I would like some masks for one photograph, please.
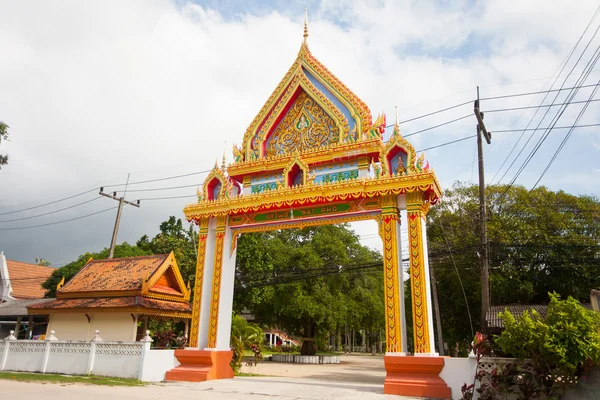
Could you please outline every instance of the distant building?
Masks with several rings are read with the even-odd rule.
[[[3,252],[0,252],[0,302],[4,302],[12,300],[33,299],[43,298],[46,290],[41,286],[51,275],[55,268],[9,260],[6,259]]]
[[[56,292],[56,298],[49,302],[35,304],[28,307],[29,314],[43,314],[49,316],[48,330],[54,330],[59,340],[89,340],[93,338],[96,330],[100,330],[101,337],[106,341],[136,341],[143,336],[150,318],[184,321],[187,328],[191,317],[190,290],[183,281],[172,251],[171,254],[99,260],[91,260],[69,281]]]

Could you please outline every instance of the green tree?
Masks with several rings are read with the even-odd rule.
[[[63,278],[64,277],[66,283],[81,270],[82,267],[91,259],[99,260],[100,259],[107,259],[110,250],[106,248],[101,251],[96,253],[85,253],[78,257],[77,260],[53,271],[49,278],[42,284],[42,287],[47,290],[45,296],[49,298],[55,297],[56,287]],[[151,255],[152,253],[148,251],[124,242],[124,243],[115,246],[114,257],[119,258]]]
[[[376,307],[371,301],[375,296],[366,289],[362,291],[357,289],[351,294],[351,289],[368,281],[372,288],[375,284],[367,276],[374,271],[355,268],[368,265],[381,270],[381,257],[379,253],[361,245],[356,234],[346,225],[330,225],[299,230],[295,229],[255,234],[242,235],[239,240],[236,268],[236,288],[234,304],[238,311],[248,308],[260,322],[273,326],[277,325],[287,330],[292,334],[304,337],[301,354],[314,354],[316,350],[314,341],[317,337],[334,331],[336,327],[352,318],[357,325],[366,324],[369,318],[368,306]],[[380,304],[381,320],[383,325],[383,295],[373,302]]]
[[[5,123],[1,121],[0,122],[0,142],[1,144],[2,140],[7,140],[8,138],[8,130],[9,126]],[[8,162],[8,156],[6,155],[1,155],[0,153],[0,170],[2,166],[2,165],[6,165]]]
[[[43,258],[37,259],[36,257],[36,264],[42,266],[50,266],[51,264],[51,262]]]
[[[597,272],[600,262],[597,256],[600,242],[600,201],[592,196],[574,196],[561,191],[553,192],[542,186],[531,191],[519,186],[494,185],[486,188],[488,215],[488,236],[490,244],[490,287],[492,304],[526,303],[549,303],[548,292],[555,292],[564,297],[571,296],[580,301],[589,301],[590,290],[600,286],[600,276]],[[478,187],[457,184],[445,191],[442,204],[432,207],[428,216],[428,231],[430,267],[435,269],[444,337],[451,347],[457,342],[470,342],[472,336],[465,298],[469,308],[474,328],[479,326],[481,305],[479,217]]]
[[[197,243],[198,237],[191,224],[187,229],[185,229],[182,220],[170,215],[168,220],[160,223],[160,231],[151,241],[147,235],[142,236],[136,243],[137,247],[154,254],[167,254],[173,251],[178,265],[184,281],[190,280],[193,284],[195,277],[195,273],[197,254]]]

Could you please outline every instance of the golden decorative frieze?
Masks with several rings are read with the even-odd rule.
[[[432,173],[404,176],[387,176],[376,179],[372,178],[367,179],[357,178],[340,182],[320,183],[309,183],[303,186],[289,188],[283,187],[276,190],[267,191],[260,193],[188,205],[183,211],[189,220],[221,215],[239,214],[298,204],[309,204],[319,202],[330,202],[334,201],[376,197],[388,194],[399,194],[415,192],[433,192],[432,198],[437,199],[441,195],[441,190],[436,178]]]

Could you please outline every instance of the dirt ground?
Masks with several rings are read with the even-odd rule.
[[[383,356],[359,355],[342,355],[340,358],[341,364],[297,364],[279,363],[267,361],[262,361],[256,366],[247,366],[243,364],[241,372],[246,373],[271,376],[301,378],[321,380],[328,380],[345,381],[378,384],[383,385],[385,374],[385,368],[383,360]]]

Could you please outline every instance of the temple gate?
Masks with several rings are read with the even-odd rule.
[[[190,348],[175,352],[182,365],[167,373],[167,380],[201,380],[234,377],[229,364],[231,358],[230,339],[237,238],[244,233],[367,220],[377,220],[383,244],[385,278],[386,336],[386,370],[385,393],[449,398],[450,390],[438,376],[444,360],[435,353],[425,219],[429,207],[439,201],[441,190],[434,173],[422,156],[418,157],[412,145],[402,137],[397,121],[388,140],[383,140],[386,124],[385,114],[381,114],[373,121],[369,108],[312,55],[307,44],[308,29],[305,22],[304,40],[295,61],[246,131],[241,146],[233,146],[233,163],[214,167],[205,180],[197,202],[184,208],[185,217],[199,225],[198,255],[190,336]],[[407,355],[403,275],[401,252],[400,210],[407,210],[408,236],[415,357]]]

